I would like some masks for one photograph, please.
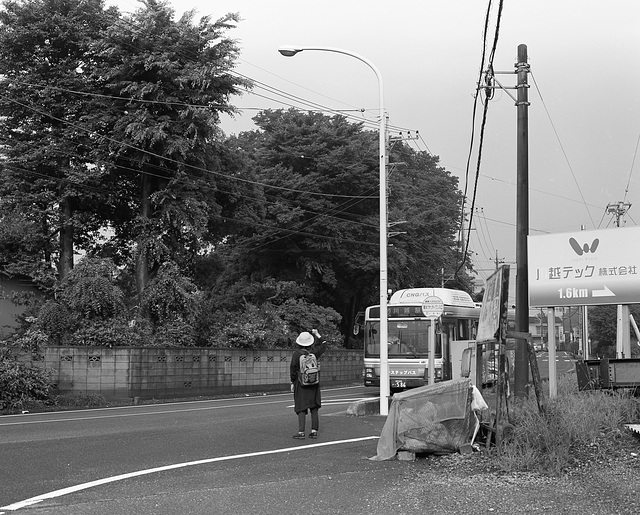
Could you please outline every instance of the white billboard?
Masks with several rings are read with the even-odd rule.
[[[587,305],[640,303],[640,227],[628,227],[535,236],[528,236],[528,286],[530,307],[554,307]]]

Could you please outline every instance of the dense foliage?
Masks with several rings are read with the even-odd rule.
[[[49,375],[40,368],[35,366],[31,366],[8,359],[4,358],[0,360],[0,410],[10,409],[11,410],[23,407],[25,402],[33,400],[45,400],[49,398],[50,380]]]
[[[599,357],[616,358],[617,327],[617,306],[613,305],[591,306],[588,311],[589,335],[592,342],[592,354]],[[631,357],[636,357],[640,356],[640,346],[634,332],[631,330]],[[630,305],[630,313],[636,322],[640,322],[640,305]]]
[[[335,345],[356,346],[351,330],[357,313],[378,300],[379,257],[378,134],[341,116],[268,109],[255,117],[256,129],[227,139],[219,128],[219,114],[235,112],[230,99],[252,84],[232,70],[240,53],[236,42],[227,36],[239,19],[238,14],[195,20],[192,12],[174,20],[174,12],[164,1],[146,0],[136,12],[124,15],[101,0],[7,0],[0,16],[0,137],[4,148],[0,168],[0,273],[33,280],[47,295],[24,317],[22,346],[40,348],[45,344],[289,347],[299,331],[316,328]],[[388,203],[390,232],[388,277],[391,288],[437,285],[457,270],[457,242],[461,198],[456,178],[438,165],[438,158],[397,141],[390,146]],[[465,270],[449,286],[467,289]]]

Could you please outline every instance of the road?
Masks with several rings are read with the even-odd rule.
[[[569,372],[575,372],[575,366],[576,360],[573,356],[573,354],[565,351],[556,351],[556,370],[558,376],[563,375]],[[543,380],[547,380],[549,377],[549,353],[545,351],[546,352],[540,352],[536,355],[541,378]]]
[[[384,416],[352,417],[346,415],[347,405],[357,399],[378,396],[378,389],[360,387],[324,388],[319,439],[299,441],[291,438],[298,427],[290,393],[188,402],[9,416],[0,417],[0,513],[87,515],[91,514],[238,513],[279,513],[299,510],[300,496],[322,503],[321,513],[367,513],[367,506],[384,496],[391,487],[408,474],[413,465],[398,461],[376,462],[365,459],[376,454],[377,439],[385,422]],[[558,353],[558,374],[574,369],[574,363],[567,354]],[[548,354],[538,353],[541,377],[548,378]]]
[[[379,395],[377,389],[352,387],[323,389],[319,440],[293,440],[297,425],[290,394],[270,395],[167,404],[0,417],[0,513],[74,514],[243,513],[280,513],[299,509],[295,491],[310,483],[326,507],[322,512],[359,513],[348,506],[375,496],[406,468],[397,462],[373,462],[366,459],[376,454],[377,439],[384,424],[384,417],[352,417],[346,415],[347,405],[355,399]]]

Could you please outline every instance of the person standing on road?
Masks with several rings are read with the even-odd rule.
[[[319,416],[318,411],[321,406],[321,399],[320,384],[308,385],[302,385],[301,380],[300,359],[302,355],[313,353],[317,359],[324,353],[326,346],[326,342],[321,342],[321,337],[317,330],[313,329],[311,333],[307,332],[303,332],[297,337],[296,342],[298,349],[294,350],[290,366],[291,391],[294,393],[294,410],[298,417],[298,432],[292,437],[298,439],[305,439],[306,413],[310,411],[311,419],[311,431],[308,438],[317,438],[319,426]]]

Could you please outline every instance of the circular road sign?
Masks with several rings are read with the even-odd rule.
[[[432,296],[425,298],[422,304],[422,311],[427,318],[436,318],[440,317],[443,313],[444,309],[444,303],[439,297],[435,296]]]

